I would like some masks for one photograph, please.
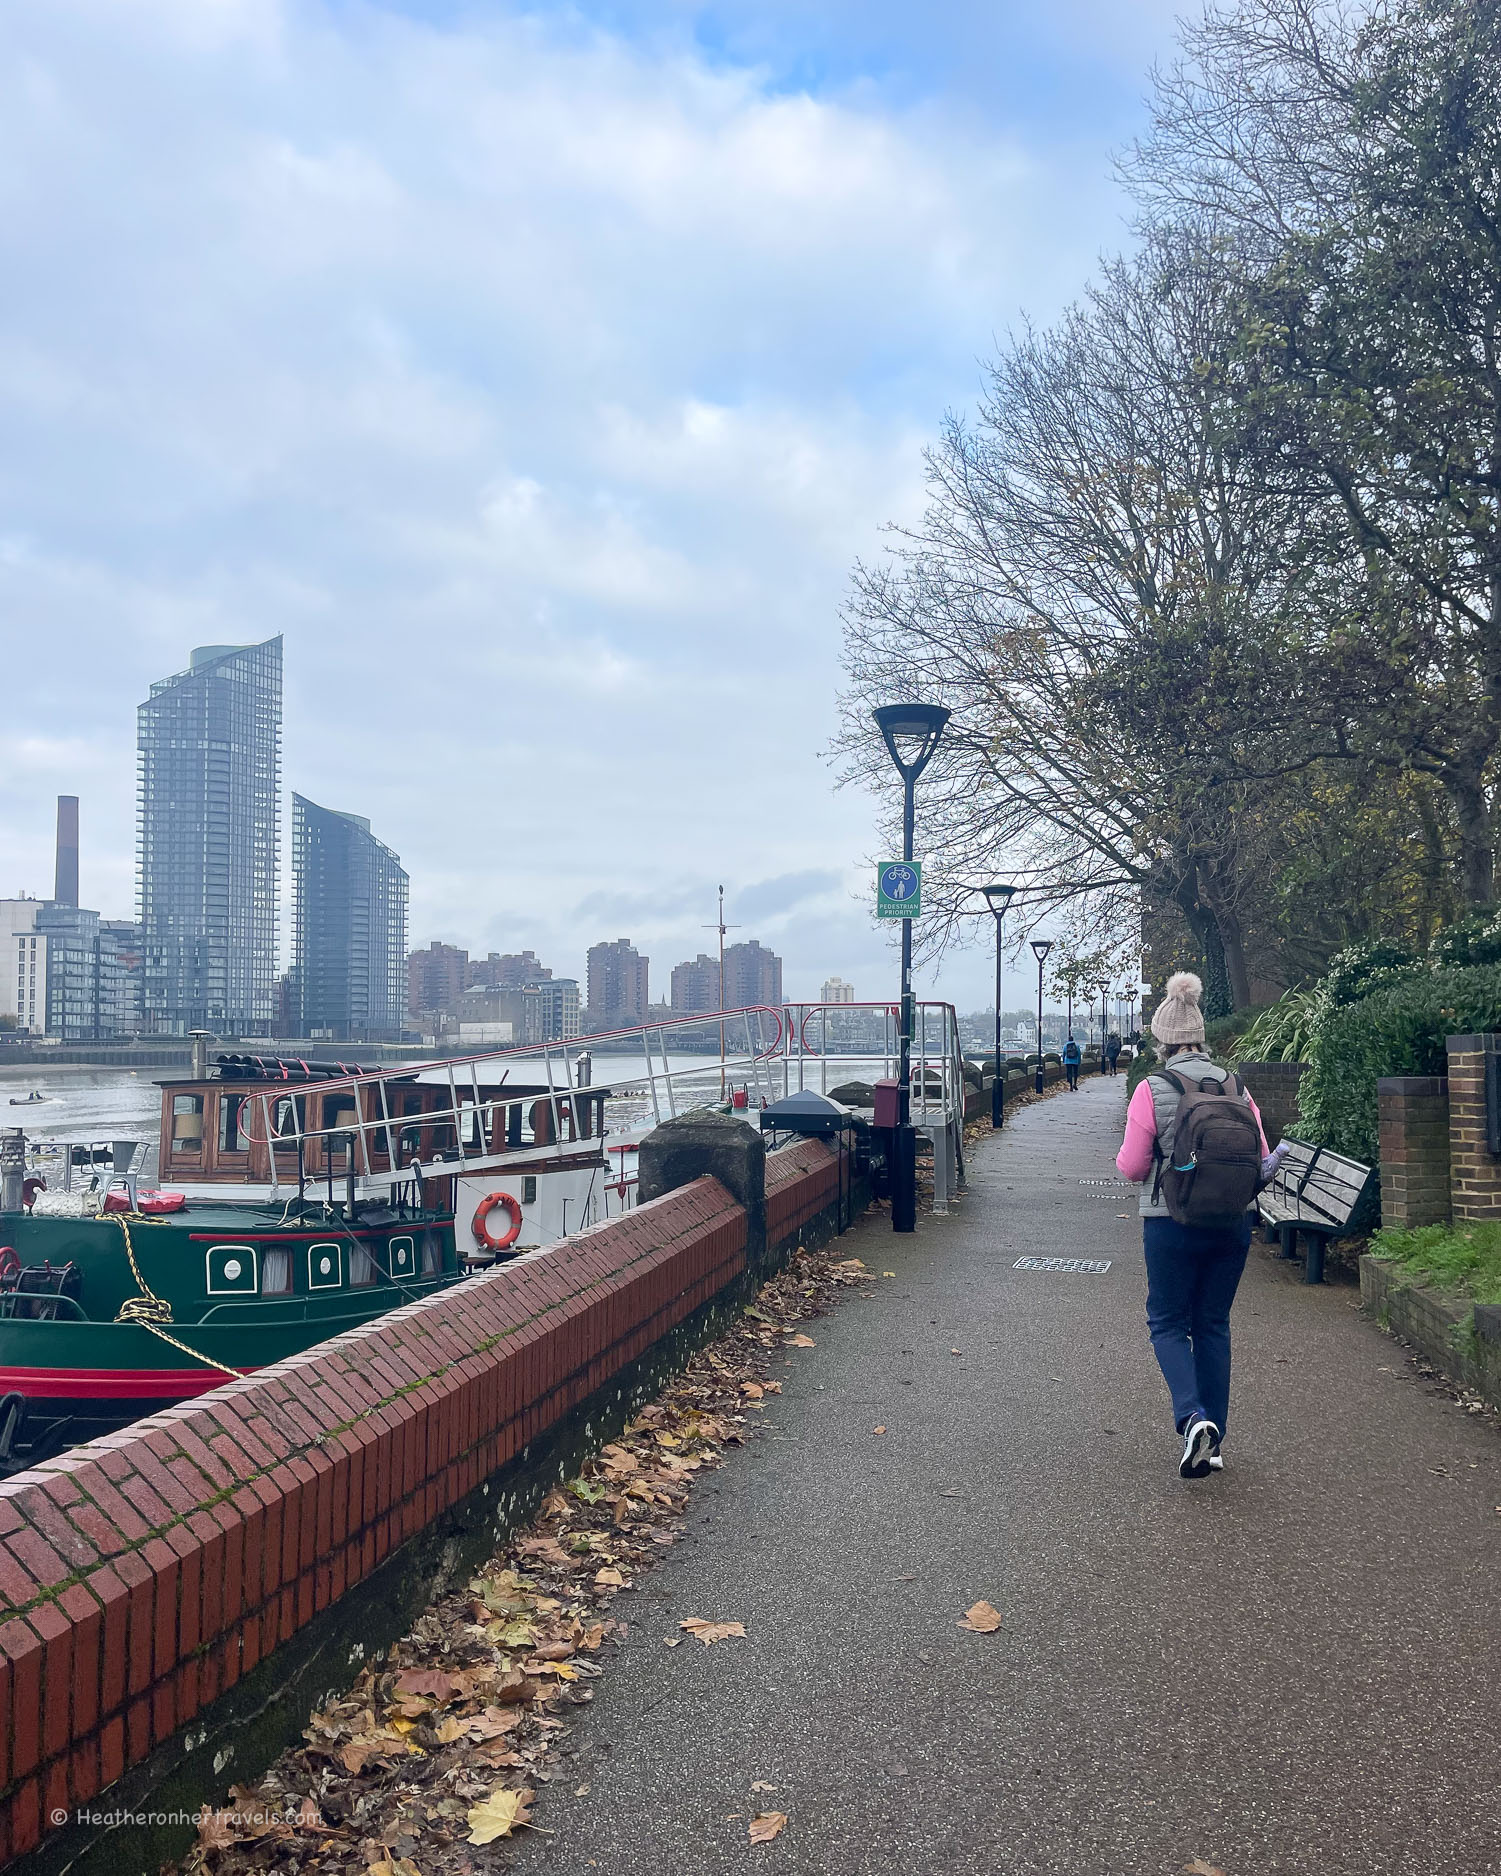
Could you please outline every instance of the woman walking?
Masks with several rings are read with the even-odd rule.
[[[1115,1162],[1123,1177],[1142,1185],[1143,1242],[1149,1282],[1147,1309],[1152,1346],[1171,1397],[1176,1429],[1183,1439],[1179,1476],[1198,1479],[1222,1468],[1221,1445],[1227,1428],[1231,1366],[1230,1313],[1249,1251],[1254,1193],[1275,1168],[1255,1105],[1237,1077],[1211,1060],[1205,1049],[1201,980],[1191,972],[1173,974],[1150,1025],[1165,1063],[1138,1086],[1128,1107],[1124,1142]],[[1173,1151],[1181,1119],[1194,1140],[1180,1154]],[[1213,1223],[1183,1222],[1208,1210]]]

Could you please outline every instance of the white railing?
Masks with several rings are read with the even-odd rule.
[[[248,1136],[255,1147],[268,1145],[272,1188],[290,1171],[293,1154],[330,1176],[383,1177],[400,1169],[438,1177],[491,1170],[519,1157],[561,1160],[599,1132],[580,1129],[578,1112],[594,1089],[609,1088],[608,1131],[630,1132],[714,1102],[741,1105],[749,1117],[782,1095],[812,1087],[825,1094],[844,1082],[895,1077],[900,1063],[896,1006],[822,1003],[764,1006],[680,1018],[563,1042],[517,1045],[320,1080],[226,1080],[260,1119]],[[948,1003],[917,1003],[911,1057],[911,1118],[927,1132],[949,1131],[962,1155],[964,1080],[956,1016]],[[393,1104],[398,1090],[414,1083],[448,1088],[449,1101],[410,1115]],[[339,1120],[312,1129],[305,1125],[305,1096],[352,1095]],[[413,1135],[440,1138],[427,1156],[409,1150]]]

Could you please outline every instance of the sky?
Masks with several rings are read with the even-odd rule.
[[[1111,158],[1142,125],[1148,67],[1172,52],[1173,9],[1154,0],[833,0],[606,0],[571,7],[449,0],[6,0],[0,30],[0,593],[7,675],[0,712],[0,893],[50,894],[54,796],[81,796],[83,902],[118,918],[134,911],[135,706],[197,646],[285,636],[284,790],[368,818],[411,873],[411,941],[538,953],[558,974],[582,977],[587,946],[625,935],[651,958],[652,996],[665,996],[672,964],[711,947],[719,882],[735,929],[781,952],[787,996],[811,999],[829,974],[883,1000],[895,987],[891,939],[873,920],[876,800],[834,784],[841,611],[853,562],[883,553],[883,526],[922,514],[922,454],[947,409],[972,406],[995,338],[1024,317],[1051,319],[1130,231]],[[920,986],[968,1009],[991,1000],[989,916]]]

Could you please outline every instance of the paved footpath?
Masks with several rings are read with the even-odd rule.
[[[1306,1288],[1257,1247],[1235,1311],[1236,1381],[1226,1474],[1197,1485],[1179,1481],[1168,1404],[1144,1334],[1144,1280],[1133,1196],[1107,1187],[1124,1106],[1124,1077],[1024,1109],[974,1153],[963,1208],[902,1240],[870,1220],[845,1242],[888,1279],[813,1328],[818,1347],[790,1355],[771,1431],[695,1496],[688,1537],[618,1610],[636,1624],[584,1722],[542,1820],[557,1833],[522,1850],[521,1866],[540,1875],[697,1876],[749,1869],[823,1876],[982,1872],[1033,1876],[1169,1876],[1198,1859],[1230,1876],[1486,1876],[1500,1870],[1501,1433],[1417,1381],[1400,1349],[1357,1314],[1350,1287]],[[748,1640],[663,1648],[681,1616],[744,1620]],[[1105,1275],[1015,1271],[1023,1254],[1109,1258]],[[980,1597],[1004,1613],[1000,1634],[966,1634],[955,1621]],[[759,1808],[790,1814],[776,1843],[751,1848],[745,1820]]]

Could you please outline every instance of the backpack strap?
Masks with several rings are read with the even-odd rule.
[[[1153,1145],[1154,1175],[1150,1197],[1150,1201],[1154,1206],[1159,1198],[1162,1176],[1165,1165],[1165,1156],[1159,1138],[1154,1136]],[[1187,1092],[1187,1085],[1184,1079],[1174,1071],[1165,1067],[1154,1071],[1148,1079],[1159,1078],[1169,1084],[1176,1092],[1180,1102]]]

